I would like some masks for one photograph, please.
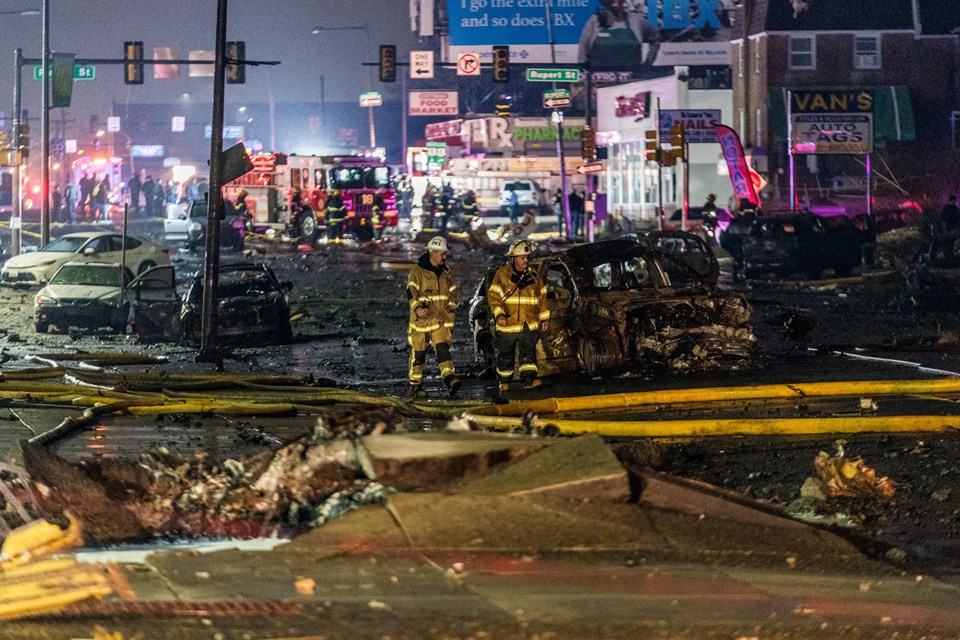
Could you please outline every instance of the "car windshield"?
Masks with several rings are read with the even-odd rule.
[[[66,236],[53,241],[39,250],[43,252],[55,252],[74,253],[78,251],[88,239],[87,237],[75,237]]]
[[[57,272],[51,280],[49,284],[70,285],[109,286],[120,287],[120,271],[118,266],[64,265]]]

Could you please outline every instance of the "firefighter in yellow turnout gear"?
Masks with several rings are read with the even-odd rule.
[[[445,261],[448,248],[446,240],[439,236],[431,239],[427,246],[427,253],[422,255],[408,277],[407,292],[410,308],[408,339],[411,348],[408,376],[413,396],[419,398],[427,397],[422,385],[427,346],[433,344],[442,380],[453,397],[459,389],[462,381],[457,377],[451,357],[450,350],[457,300],[457,289]]]
[[[495,322],[496,371],[501,392],[507,391],[514,374],[515,353],[518,353],[519,369],[519,378],[525,389],[532,389],[541,385],[538,375],[536,347],[542,333],[546,333],[549,327],[550,313],[547,304],[546,287],[540,275],[529,267],[529,257],[532,252],[532,244],[522,240],[514,243],[507,253],[508,262],[495,273],[487,293],[487,301]]]

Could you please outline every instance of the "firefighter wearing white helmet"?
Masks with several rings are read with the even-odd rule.
[[[496,372],[501,393],[507,391],[514,374],[515,352],[519,366],[519,378],[525,390],[539,386],[536,346],[542,334],[548,332],[550,313],[547,305],[546,288],[540,275],[529,267],[529,259],[534,250],[531,243],[523,239],[512,244],[507,253],[508,262],[495,273],[487,292],[487,301],[495,322]]]
[[[453,281],[450,269],[446,264],[447,242],[443,237],[436,236],[427,243],[427,252],[420,257],[417,264],[411,271],[408,278],[407,293],[410,309],[408,329],[408,342],[411,348],[408,371],[408,377],[413,397],[422,398],[427,395],[423,387],[423,368],[425,363],[427,347],[433,344],[441,377],[451,396],[456,394],[462,384],[456,374],[450,352],[450,347],[457,303],[457,288]]]

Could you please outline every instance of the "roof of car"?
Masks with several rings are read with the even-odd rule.
[[[636,241],[618,239],[587,244],[571,248],[564,254],[567,259],[579,267],[587,267],[596,264],[598,260],[612,256],[623,255],[632,255],[649,252],[649,248],[639,245]]]
[[[120,231],[97,231],[75,232],[63,235],[58,238],[75,238],[79,237],[86,238],[92,238],[108,236],[119,236],[123,235]],[[142,241],[142,238],[127,233],[127,238],[136,238]]]

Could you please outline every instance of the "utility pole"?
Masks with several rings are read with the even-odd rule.
[[[219,371],[223,369],[223,358],[217,347],[217,290],[219,277],[220,239],[220,213],[222,206],[222,155],[225,91],[225,65],[227,0],[218,0],[217,7],[216,39],[210,162],[210,175],[208,197],[206,247],[202,305],[201,346],[196,358],[197,362],[214,363]]]
[[[49,0],[43,0],[42,7],[42,64],[41,134],[42,144],[41,214],[41,247],[49,243],[50,239],[50,114],[51,105],[50,100],[51,74],[50,29]]]
[[[21,102],[22,60],[23,56],[22,49],[18,48],[15,51],[15,78],[13,94],[14,100],[12,127],[11,153],[13,160],[11,173],[12,183],[12,209],[10,225],[11,235],[11,255],[15,256],[20,254],[22,221],[21,180],[21,159],[22,155],[19,149],[21,128],[22,109]]]
[[[570,209],[565,162],[563,122],[563,112],[553,109],[552,118],[557,127],[557,152],[561,182],[562,202],[567,232],[567,238],[572,240],[575,236],[572,226],[572,218]],[[552,23],[551,2],[545,2],[547,28],[551,54],[551,64],[556,65],[556,53]],[[558,87],[555,82],[551,85],[554,90]],[[589,126],[589,117],[586,124]]]

